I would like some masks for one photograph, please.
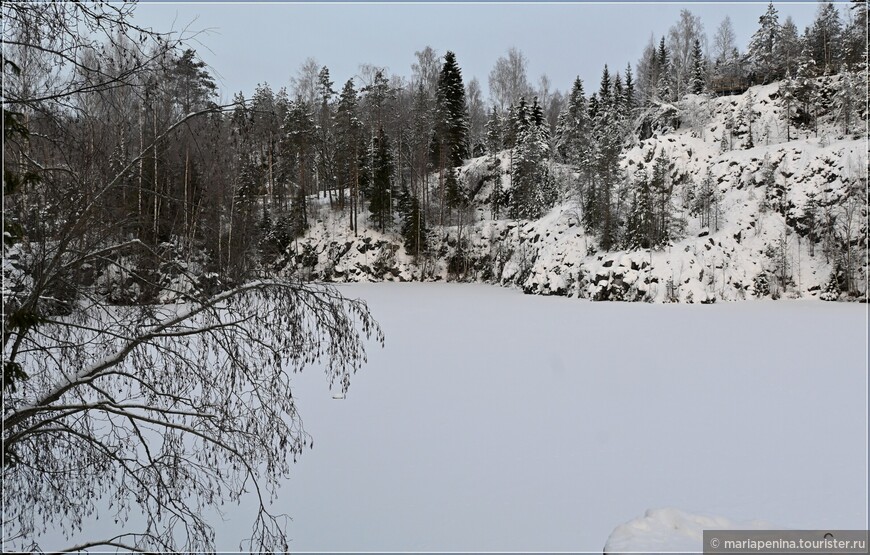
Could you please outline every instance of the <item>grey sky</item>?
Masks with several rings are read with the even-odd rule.
[[[387,67],[391,73],[410,76],[415,51],[430,45],[441,55],[448,49],[455,51],[466,83],[476,76],[488,95],[488,75],[497,58],[513,45],[523,51],[529,61],[529,79],[534,84],[544,72],[551,80],[551,90],[568,90],[577,74],[583,79],[588,93],[597,87],[604,63],[621,72],[629,61],[634,66],[652,33],[658,38],[676,22],[680,10],[686,8],[701,17],[707,35],[711,37],[726,14],[731,16],[740,46],[744,47],[757,27],[758,17],[766,10],[766,3],[572,4],[337,4],[169,3],[141,3],[136,10],[136,21],[162,31],[173,29],[207,30],[192,44],[217,77],[224,99],[241,90],[249,97],[258,83],[267,82],[276,90],[288,83],[307,56],[329,67],[336,89],[357,73],[362,62]],[[811,23],[817,8],[816,2],[776,4],[782,22],[790,14],[800,30]]]

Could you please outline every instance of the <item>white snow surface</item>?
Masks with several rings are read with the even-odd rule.
[[[604,554],[615,555],[619,553],[648,552],[664,553],[671,552],[703,552],[702,542],[704,530],[769,530],[782,528],[771,523],[760,521],[735,522],[723,517],[718,517],[690,514],[680,510],[671,508],[648,510],[643,517],[638,518],[617,527],[610,536],[604,548]]]
[[[763,300],[709,305],[610,303],[522,294],[515,290],[479,284],[411,283],[361,283],[338,286],[344,294],[365,299],[386,333],[386,348],[369,347],[369,363],[358,372],[345,399],[334,399],[318,369],[311,368],[295,377],[294,395],[315,448],[305,452],[280,490],[274,511],[292,516],[288,530],[294,551],[601,551],[606,543],[614,550],[698,549],[698,531],[709,523],[724,527],[761,521],[793,529],[863,529],[867,527],[867,306],[862,304]],[[253,519],[250,501],[213,515],[218,550],[237,550]],[[106,517],[86,529],[82,537],[105,536],[112,526]],[[75,542],[47,536],[41,547],[52,550]],[[652,506],[679,508],[647,513],[647,518],[631,521]]]

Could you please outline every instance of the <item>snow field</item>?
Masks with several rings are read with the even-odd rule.
[[[386,348],[370,351],[370,363],[355,377],[346,400],[333,400],[317,371],[307,371],[298,377],[299,408],[316,446],[302,458],[283,488],[277,505],[293,517],[289,532],[296,550],[555,550],[600,552],[615,528],[656,507],[678,507],[697,531],[695,514],[717,515],[720,523],[770,522],[785,528],[863,528],[867,522],[867,432],[866,308],[854,304],[764,301],[708,306],[596,303],[532,296],[489,286],[462,284],[356,284],[340,287],[345,294],[365,298],[387,334]],[[678,530],[648,548],[683,547],[694,537]],[[218,546],[232,546],[229,538],[245,520],[235,517],[218,532]]]

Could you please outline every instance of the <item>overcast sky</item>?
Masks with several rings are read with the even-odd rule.
[[[652,33],[658,38],[676,22],[681,8],[699,15],[709,38],[727,14],[732,18],[739,45],[744,48],[766,8],[766,3],[705,3],[511,4],[489,3],[468,4],[260,3],[198,2],[188,3],[154,2],[140,4],[136,9],[136,21],[160,31],[174,30],[203,31],[191,45],[210,66],[225,100],[241,90],[248,98],[258,83],[268,82],[275,90],[288,84],[303,61],[310,56],[329,68],[336,89],[357,73],[361,63],[387,67],[391,73],[410,77],[415,51],[430,45],[441,55],[448,49],[455,52],[466,83],[476,76],[488,95],[488,75],[498,57],[515,45],[529,60],[529,80],[535,85],[542,73],[549,76],[552,90],[567,91],[578,74],[586,85],[587,93],[597,88],[603,64],[622,71],[630,61],[633,69]],[[816,2],[776,3],[781,22],[790,14],[800,30],[811,23],[817,8]]]

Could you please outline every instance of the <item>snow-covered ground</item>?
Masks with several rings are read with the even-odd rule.
[[[356,284],[341,287],[346,294],[365,298],[387,334],[386,348],[371,351],[370,364],[357,375],[346,400],[334,400],[315,371],[299,376],[299,406],[316,447],[304,455],[282,492],[281,505],[294,519],[289,528],[296,550],[563,550],[600,552],[613,529],[655,507],[676,507],[691,513],[718,515],[739,522],[760,520],[791,528],[864,528],[867,524],[867,435],[866,306],[812,301],[764,301],[708,306],[597,303],[520,294],[516,291],[474,284]],[[217,540],[228,549],[236,545],[225,532],[236,529],[223,527]]]
[[[480,550],[556,550],[601,552],[610,537],[613,549],[675,546],[685,550],[704,522],[732,523],[768,523],[785,528],[859,529],[867,526],[867,430],[866,305],[805,300],[692,305],[605,303],[523,294],[516,290],[476,284],[383,283],[339,285],[346,295],[366,299],[387,336],[385,349],[370,348],[370,363],[355,376],[347,398],[336,401],[316,368],[297,375],[294,395],[315,448],[305,453],[280,491],[276,509],[291,515],[292,550]],[[249,506],[225,508],[225,523],[215,519],[218,550],[235,550],[250,525]],[[656,508],[652,523],[629,522]],[[668,536],[662,522],[683,522]]]

